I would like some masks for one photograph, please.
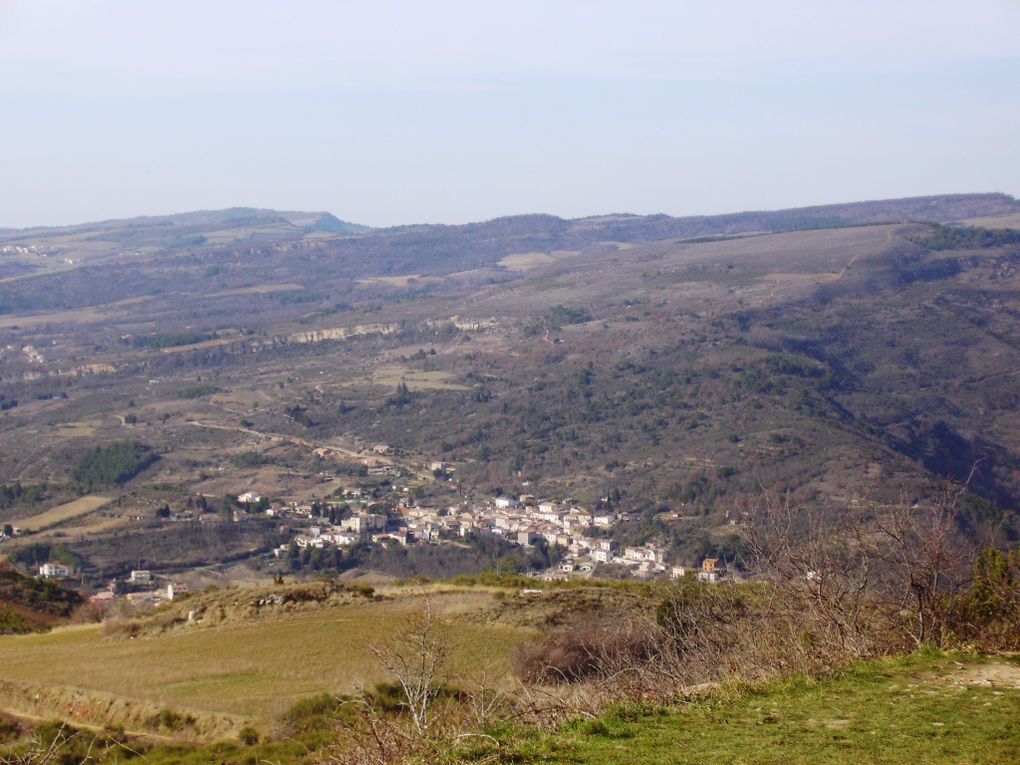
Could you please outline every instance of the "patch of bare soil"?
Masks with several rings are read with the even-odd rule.
[[[974,666],[963,668],[946,676],[945,681],[955,685],[969,685],[1020,689],[1020,666],[1003,663],[991,663]]]

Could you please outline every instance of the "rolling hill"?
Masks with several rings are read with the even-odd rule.
[[[96,443],[139,442],[161,458],[119,490],[116,503],[67,527],[91,559],[122,569],[131,543],[156,550],[159,526],[126,528],[131,513],[200,493],[215,497],[250,486],[280,497],[322,496],[320,472],[354,470],[374,443],[387,443],[429,501],[450,502],[500,490],[596,504],[604,498],[634,515],[614,532],[623,543],[665,539],[678,560],[733,549],[732,526],[769,491],[800,502],[848,509],[897,497],[924,498],[944,479],[970,480],[961,522],[969,528],[1015,535],[1020,492],[1016,381],[1020,363],[1020,248],[1012,235],[987,231],[1015,227],[1018,203],[1002,194],[918,198],[701,218],[613,215],[567,221],[549,216],[521,216],[461,226],[409,226],[382,230],[338,229],[321,215],[242,210],[93,225],[71,230],[4,232],[4,241],[43,248],[50,235],[72,248],[100,241],[108,254],[0,282],[4,397],[0,459],[6,481],[62,483]],[[453,482],[434,482],[420,467],[435,460],[450,465]],[[263,546],[249,533],[229,548],[231,557]],[[204,531],[200,559],[226,540]],[[25,517],[13,507],[3,519]]]

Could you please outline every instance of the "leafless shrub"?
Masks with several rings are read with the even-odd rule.
[[[943,645],[946,640],[944,603],[948,597],[959,591],[967,577],[967,565],[975,558],[976,550],[960,533],[956,522],[960,498],[966,486],[948,486],[928,502],[913,504],[903,501],[879,510],[874,517],[875,537],[874,554],[887,578],[879,589],[889,606],[906,619],[904,626],[914,645],[930,644]]]
[[[313,756],[311,761],[323,765],[399,765],[434,761],[457,762],[455,754],[464,749],[466,763],[500,762],[500,741],[482,731],[484,723],[509,719],[513,708],[505,699],[494,706],[492,696],[481,699],[472,695],[462,696],[455,702],[433,704],[426,731],[422,734],[409,715],[392,715],[372,695],[365,693],[346,703],[353,714],[345,715],[343,723],[337,725],[335,740]],[[482,741],[487,745],[482,756],[469,756],[472,741]],[[478,711],[493,713],[493,717],[479,722]]]
[[[851,514],[792,507],[788,501],[776,503],[767,494],[746,539],[751,569],[758,573],[760,582],[769,592],[768,617],[791,624],[822,662],[829,663],[879,653],[884,649],[875,641],[884,642],[890,635],[880,624],[877,590],[880,574],[876,571],[877,553],[872,533]]]
[[[448,645],[448,636],[434,616],[431,599],[426,598],[420,613],[416,614],[407,625],[399,629],[386,645],[369,647],[370,651],[403,691],[404,699],[401,703],[409,714],[415,730],[420,737],[428,733],[432,705],[441,692],[439,676],[447,657]]]
[[[324,765],[394,765],[407,762],[425,762],[443,757],[447,762],[455,748],[470,738],[486,738],[492,745],[498,742],[480,732],[480,727],[497,719],[504,719],[511,706],[507,698],[487,684],[453,694],[445,693],[442,675],[447,657],[450,636],[446,627],[437,620],[430,599],[425,599],[422,609],[416,614],[384,644],[368,647],[399,689],[398,706],[405,714],[395,714],[384,708],[380,694],[363,691],[345,703],[355,714],[347,715],[339,730],[337,740],[319,753],[317,760]],[[472,762],[485,762],[476,758]]]
[[[537,642],[518,646],[512,657],[515,671],[522,680],[533,683],[564,683],[595,679],[615,667],[631,665],[649,659],[655,650],[654,636],[645,624],[621,624],[589,615],[578,615],[568,624],[546,633]]]
[[[775,503],[767,495],[746,540],[754,570],[775,589],[777,610],[803,609],[799,619],[819,654],[828,654],[837,661],[906,649],[924,644],[942,645],[945,641],[943,604],[965,581],[967,561],[973,559],[975,551],[959,531],[956,519],[963,486],[948,486],[929,501],[913,502],[904,497],[888,505],[875,502],[845,512],[795,508],[787,502]]]
[[[70,616],[69,622],[73,624],[90,624],[101,623],[111,615],[113,611],[109,604],[92,601],[88,601],[77,608]]]
[[[65,724],[55,723],[41,726],[30,740],[15,751],[0,755],[0,765],[54,765],[71,761],[79,765],[106,762],[112,757],[116,762],[119,754],[141,757],[140,753],[129,747],[122,736],[113,731],[95,733],[77,730]]]

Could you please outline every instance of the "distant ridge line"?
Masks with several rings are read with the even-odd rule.
[[[326,211],[280,211],[268,208],[233,207],[216,210],[198,210],[179,213],[135,216],[56,226],[0,227],[0,232],[7,236],[57,230],[66,231],[116,227],[142,227],[176,225],[228,225],[241,222],[290,223],[300,229],[295,220],[319,222],[322,230],[337,233],[391,233],[424,228],[457,228],[493,225],[513,221],[531,221],[536,223],[576,225],[624,225],[638,221],[691,226],[699,223],[799,217],[813,219],[829,216],[848,222],[902,222],[923,221],[940,222],[984,215],[997,215],[1020,211],[1020,201],[1004,192],[979,192],[868,200],[775,209],[747,210],[727,213],[673,216],[662,213],[644,215],[631,213],[611,213],[569,218],[543,213],[528,213],[494,217],[486,220],[455,224],[433,223],[415,223],[375,228],[346,221]]]

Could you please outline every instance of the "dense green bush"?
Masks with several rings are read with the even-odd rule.
[[[43,484],[33,485],[24,485],[19,482],[0,484],[0,509],[5,509],[20,504],[30,505],[40,501],[47,487]]]
[[[245,451],[233,456],[230,461],[235,467],[242,468],[256,468],[271,463],[272,460],[259,451]]]
[[[88,451],[71,471],[71,478],[83,492],[87,492],[105,486],[124,484],[159,458],[150,449],[136,441],[123,441],[96,447]]]
[[[206,384],[199,384],[201,385],[192,386],[182,389],[177,394],[179,398],[188,399],[195,399],[214,394],[220,390],[217,386]]]
[[[947,612],[946,621],[951,641],[976,644],[986,650],[1020,650],[1020,547],[1007,553],[994,548],[987,548],[980,553],[974,563],[970,583],[962,593],[947,600],[944,606]]]
[[[186,333],[163,333],[152,335],[132,338],[129,343],[135,347],[156,350],[167,348],[194,344],[211,340],[218,336],[214,333],[184,332]]]
[[[950,226],[935,224],[929,232],[913,238],[914,241],[930,250],[959,250],[997,247],[1020,243],[1020,231],[1013,229],[991,229],[969,226]]]
[[[17,634],[22,634],[31,631],[31,628],[23,618],[12,610],[7,604],[0,603],[0,635]]]

